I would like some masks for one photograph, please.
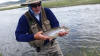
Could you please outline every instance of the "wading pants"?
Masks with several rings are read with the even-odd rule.
[[[46,45],[40,48],[41,49],[40,51],[39,53],[38,51],[36,56],[63,56],[62,52],[59,46],[57,41],[55,40],[53,44],[51,46],[51,43],[49,43]]]

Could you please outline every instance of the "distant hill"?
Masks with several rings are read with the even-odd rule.
[[[0,4],[0,7],[9,6],[9,5],[18,4],[25,2],[27,0],[21,0],[17,1],[11,1],[3,3]]]

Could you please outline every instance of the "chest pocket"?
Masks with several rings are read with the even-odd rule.
[[[37,24],[32,24],[31,27],[32,32],[37,33],[39,31],[38,26]]]
[[[47,21],[44,21],[44,24],[46,28],[46,31],[50,30],[51,28],[49,20],[45,20]]]

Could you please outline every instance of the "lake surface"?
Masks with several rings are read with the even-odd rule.
[[[51,10],[52,10],[59,21],[61,26],[67,26],[70,30],[69,34],[68,35],[61,38],[59,36],[57,39],[59,42],[59,44],[64,54],[64,56],[90,56],[88,55],[93,56],[100,56],[100,4],[95,4],[97,5],[85,5],[77,6],[67,7],[55,8],[51,8]],[[34,55],[34,49],[30,47],[28,43],[22,42],[17,42],[15,37],[15,33],[14,33],[19,19],[21,15],[25,13],[26,10],[27,12],[27,8],[20,8],[18,9],[8,10],[4,11],[0,11],[0,20],[1,18],[0,23],[0,53],[4,54],[2,55],[5,56],[30,56]]]

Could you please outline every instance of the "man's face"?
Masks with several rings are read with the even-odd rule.
[[[35,14],[39,14],[41,10],[41,2],[40,1],[29,5],[31,6],[33,11],[34,11]]]

